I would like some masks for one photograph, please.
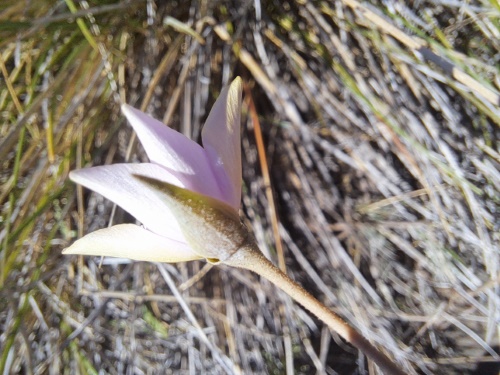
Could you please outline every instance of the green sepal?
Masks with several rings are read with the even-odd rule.
[[[249,232],[239,219],[238,212],[227,204],[219,200],[152,178],[140,175],[132,175],[137,179],[152,189],[167,205],[175,216],[188,243],[196,253],[205,258],[211,263],[223,262],[249,241]]]

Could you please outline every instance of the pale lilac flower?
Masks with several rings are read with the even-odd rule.
[[[124,105],[122,110],[137,133],[151,161],[143,164],[120,164],[90,168],[70,172],[70,178],[74,181],[96,191],[124,208],[145,226],[122,224],[88,234],[62,252],[66,254],[75,254],[117,257],[148,261],[173,262],[205,259],[212,263],[220,263],[253,271],[272,282],[312,312],[330,327],[376,362],[385,373],[399,375],[404,373],[394,362],[376,348],[362,335],[275,266],[261,253],[254,240],[240,221],[238,213],[241,191],[241,162],[240,133],[241,79],[237,78],[221,94],[211,111],[202,132],[203,147],[130,106]]]
[[[123,208],[144,225],[120,224],[88,234],[63,251],[64,254],[75,254],[118,257],[147,261],[172,262],[185,261],[205,258],[216,263],[227,258],[233,253],[223,247],[229,243],[238,246],[246,233],[239,222],[238,213],[241,196],[241,159],[240,136],[241,78],[236,78],[220,95],[209,114],[201,135],[203,147],[142,112],[127,105],[122,105],[122,110],[137,134],[149,158],[151,163],[131,164],[117,164],[77,170],[70,173],[71,180],[97,192]]]

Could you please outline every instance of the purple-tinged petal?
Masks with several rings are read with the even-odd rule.
[[[122,111],[136,132],[151,162],[156,163],[174,172],[178,177],[186,188],[219,199],[223,199],[221,191],[214,176],[204,149],[200,145],[178,132],[170,128],[159,121],[136,109],[128,105],[124,104],[122,107]]]
[[[118,164],[95,167],[71,171],[69,176],[71,180],[88,188],[102,195],[127,211],[143,224],[146,228],[155,233],[178,241],[185,242],[178,223],[168,207],[152,190],[132,177],[133,174],[140,174],[179,186],[183,186],[177,177],[163,167],[150,163],[142,164]]]
[[[169,263],[202,259],[192,249],[187,243],[177,241],[158,235],[136,225],[132,224],[121,224],[90,233],[73,243],[70,247],[63,250],[63,254],[72,254],[128,258],[139,261],[164,262],[169,262]]]
[[[202,137],[203,145],[211,162],[212,167],[224,197],[228,197],[223,200],[227,202],[236,209],[240,208],[242,175],[241,164],[240,125],[241,103],[241,97],[242,83],[241,78],[237,77],[230,85],[223,90],[214,105],[208,117],[202,132]]]

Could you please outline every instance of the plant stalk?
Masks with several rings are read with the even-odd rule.
[[[257,249],[253,246],[246,246],[241,248],[231,257],[223,262],[225,264],[236,267],[250,270],[265,278],[281,289],[291,297],[319,318],[348,342],[360,350],[369,358],[374,361],[385,374],[390,375],[404,375],[405,373],[388,357],[380,351],[373,345],[360,333],[314,297],[302,287],[285,274],[273,264]]]

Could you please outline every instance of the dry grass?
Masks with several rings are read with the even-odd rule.
[[[2,1],[0,5],[0,206],[0,373],[52,374],[69,373],[149,374],[162,373],[377,374],[374,366],[275,288],[252,274],[222,267],[210,268],[202,262],[173,265],[99,263],[99,259],[60,256],[60,251],[77,237],[110,224],[133,220],[97,194],[79,189],[66,179],[70,169],[116,162],[147,160],[119,111],[119,103],[126,102],[143,109],[197,139],[205,117],[221,87],[237,74],[244,78],[246,89],[242,142],[244,154],[244,213],[263,251],[317,297],[358,328],[412,374],[463,374],[475,369],[479,363],[498,365],[499,323],[500,98],[499,94],[500,6],[497,1],[393,1],[388,7],[349,0],[336,1],[254,2],[87,1]]]

